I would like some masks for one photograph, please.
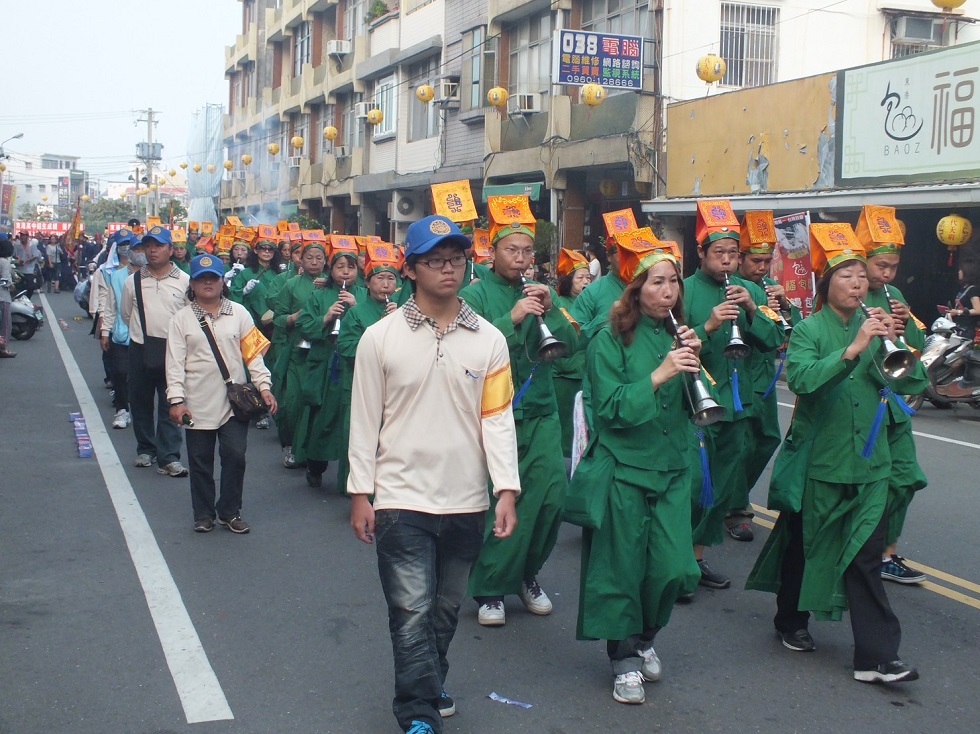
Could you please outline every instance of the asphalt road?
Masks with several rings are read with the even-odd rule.
[[[299,472],[282,469],[275,432],[250,431],[244,514],[254,531],[243,537],[218,529],[206,536],[193,533],[187,481],[132,467],[135,445],[130,430],[106,430],[113,416],[90,323],[68,294],[47,297],[57,317],[30,342],[15,344],[19,358],[0,364],[0,689],[0,734],[221,732],[380,733],[398,731],[390,711],[392,668],[384,601],[377,578],[374,549],[356,542],[347,524],[348,502],[332,489],[310,490]],[[677,607],[671,623],[657,638],[665,679],[647,686],[647,705],[632,707],[614,703],[604,645],[574,640],[578,579],[579,532],[565,525],[555,552],[539,578],[556,605],[550,618],[533,617],[511,597],[506,627],[486,630],[475,622],[475,605],[468,602],[450,656],[449,688],[460,712],[446,722],[446,731],[461,734],[619,732],[975,732],[980,730],[980,682],[976,665],[980,634],[980,555],[975,538],[980,508],[980,410],[940,411],[927,405],[914,420],[920,461],[931,482],[912,506],[901,553],[932,570],[926,587],[887,586],[891,600],[904,626],[903,658],[918,667],[923,678],[912,684],[873,687],[851,680],[851,633],[848,623],[813,623],[818,650],[809,656],[790,652],[777,643],[772,630],[773,597],[740,588],[766,535],[766,514],[759,514],[755,543],[728,542],[708,553],[713,567],[733,576],[732,590],[698,592],[693,603]],[[94,400],[86,416],[99,458],[78,458],[69,413]],[[78,367],[74,387],[54,337],[62,337]],[[490,700],[490,692],[532,705],[527,709]],[[752,499],[762,505],[766,493],[760,487]]]

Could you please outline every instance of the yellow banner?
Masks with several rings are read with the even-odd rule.
[[[434,206],[436,214],[444,216],[454,222],[459,223],[471,221],[478,218],[468,179],[446,183],[432,184],[431,188]]]

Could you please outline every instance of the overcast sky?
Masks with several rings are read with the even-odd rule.
[[[153,139],[164,144],[162,169],[175,168],[185,157],[194,113],[208,103],[227,105],[227,83],[224,77],[224,52],[241,31],[242,5],[236,0],[0,0],[0,20],[4,62],[0,77],[0,142],[23,131],[25,137],[4,144],[5,151],[12,155],[49,153],[80,156],[79,167],[103,183],[125,180],[132,169],[136,143],[146,139],[147,127],[138,111],[150,108],[159,113]]]

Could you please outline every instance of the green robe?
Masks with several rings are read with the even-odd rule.
[[[899,397],[888,402],[887,434],[892,460],[892,470],[889,476],[888,494],[886,544],[891,545],[896,543],[902,532],[909,507],[916,491],[927,486],[927,480],[919,465],[912,430],[911,418],[894,403]],[[906,325],[904,339],[910,349],[922,353],[926,336],[911,317]],[[880,307],[890,312],[890,307],[883,288],[876,291],[869,289],[865,302],[870,307]],[[899,289],[889,285],[889,292],[893,298],[907,305],[907,301]]]
[[[573,417],[575,396],[582,388],[582,383],[585,372],[586,351],[580,346],[570,355],[554,361],[553,365],[556,396],[562,432],[562,445],[563,453],[566,458],[571,458],[572,437],[574,432]],[[554,305],[570,313],[576,299],[572,297],[558,296]]]
[[[189,260],[181,261],[172,260],[173,264],[180,270],[188,275],[190,272],[190,264]]]
[[[536,319],[529,317],[515,327],[510,316],[511,309],[524,294],[521,283],[512,284],[491,271],[486,277],[464,288],[459,294],[473,309],[499,329],[507,340],[514,385],[518,392],[527,387],[514,409],[522,490],[517,499],[518,526],[511,538],[502,541],[493,536],[494,511],[487,512],[484,547],[471,575],[469,593],[477,597],[518,593],[523,581],[534,578],[553,550],[561,520],[560,516],[567,480],[561,449],[561,427],[558,419],[552,365],[534,361],[540,340],[540,332]],[[575,327],[556,306],[545,317],[545,322],[556,338],[564,342],[571,352],[577,347]],[[558,296],[552,291],[553,301]]]
[[[340,333],[337,340],[336,351],[341,360],[343,389],[342,396],[342,436],[343,446],[338,460],[337,477],[337,485],[338,491],[345,493],[349,471],[349,464],[347,451],[349,444],[352,379],[357,346],[366,329],[379,321],[385,316],[386,304],[372,299],[368,293],[345,315]]]
[[[261,317],[268,309],[267,305],[268,293],[270,288],[279,275],[268,268],[259,267],[256,271],[248,267],[235,277],[230,286],[230,299],[245,306],[256,325],[262,328]],[[243,293],[245,287],[253,278],[259,282],[247,294]],[[265,359],[269,359],[268,354]]]
[[[281,445],[290,447],[293,443],[295,429],[302,412],[302,389],[309,349],[300,347],[302,337],[296,323],[290,327],[287,323],[288,316],[302,309],[314,291],[313,279],[306,275],[298,275],[287,279],[275,297],[273,303],[275,334],[280,339],[275,368],[273,372],[275,393],[278,397],[279,408],[276,419]]]
[[[714,381],[719,404],[727,410],[725,419],[704,429],[714,492],[714,505],[710,508],[700,508],[701,476],[699,471],[693,473],[692,494],[695,545],[718,545],[723,540],[723,518],[730,509],[744,509],[749,503],[746,470],[746,435],[749,429],[748,421],[755,399],[750,359],[738,361],[728,359],[722,354],[731,337],[731,328],[727,323],[709,336],[704,328],[713,308],[725,300],[725,287],[699,269],[685,280],[684,309],[686,320],[702,342],[701,362]],[[759,310],[750,321],[743,308],[737,321],[743,339],[753,350],[771,354],[783,343],[782,330]],[[756,305],[764,305],[768,302],[764,291],[753,283],[732,277],[732,283],[748,288]],[[736,413],[734,395],[736,369],[738,373],[738,393],[744,410]]]
[[[692,454],[692,428],[684,395],[683,374],[675,377],[654,391],[650,376],[673,347],[673,338],[661,322],[641,316],[633,343],[628,347],[606,327],[596,335],[589,347],[587,364],[592,386],[592,410],[597,434],[579,469],[593,462],[606,462],[610,471],[606,514],[601,529],[584,531],[577,636],[581,639],[621,640],[667,624],[677,597],[695,589],[700,573],[692,552],[690,489],[690,468],[698,459]]]
[[[285,324],[285,317],[275,317],[275,306],[279,295],[286,282],[297,275],[297,268],[290,262],[285,271],[278,273],[270,282],[265,292],[265,311],[273,311],[273,334],[271,338],[272,345],[270,350],[274,355],[274,359],[266,361],[272,375],[274,386],[281,383],[281,377],[277,373],[277,363],[286,344],[287,338],[287,330]]]
[[[788,387],[798,396],[791,433],[797,446],[812,437],[806,484],[802,498],[803,540],[805,565],[798,609],[812,611],[818,620],[839,620],[847,605],[842,574],[879,524],[886,507],[891,458],[889,443],[883,427],[868,459],[861,457],[881,398],[879,390],[887,385],[900,394],[923,389],[927,383],[925,368],[919,363],[910,376],[889,385],[872,361],[880,345],[878,338],[855,360],[843,361],[843,353],[853,340],[865,317],[858,311],[846,322],[828,306],[796,325],[790,340],[787,362]],[[745,588],[778,592],[782,557],[789,533],[783,522],[777,522],[750,574]]]
[[[472,260],[468,260],[466,266],[463,280],[460,287],[460,291],[476,280],[485,278],[492,270],[488,267],[482,264],[476,263]]]
[[[310,459],[323,462],[336,461],[346,452],[348,439],[343,429],[343,406],[350,401],[351,375],[345,375],[346,366],[336,350],[337,339],[329,338],[333,322],[323,323],[326,312],[338,301],[341,288],[334,283],[329,287],[315,288],[305,303],[303,310],[295,325],[301,336],[312,344],[308,355],[302,380],[302,408],[295,428],[294,453],[298,462]],[[356,287],[350,290],[359,303],[368,297],[365,290]],[[346,313],[339,329],[343,333],[347,317]]]

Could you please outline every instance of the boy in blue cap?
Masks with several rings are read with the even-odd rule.
[[[465,271],[468,240],[447,217],[429,216],[411,225],[407,234],[406,269],[415,291],[398,312],[366,328],[356,350],[351,403],[350,472],[347,489],[352,499],[351,525],[359,540],[377,545],[379,573],[388,605],[395,669],[394,713],[402,730],[414,734],[441,733],[443,717],[455,714],[455,702],[443,690],[448,670],[447,652],[455,632],[470,571],[483,545],[484,516],[490,505],[487,489],[488,473],[497,499],[492,533],[500,540],[511,535],[517,523],[515,504],[519,488],[517,444],[511,404],[514,392],[505,336],[456,296]]]

